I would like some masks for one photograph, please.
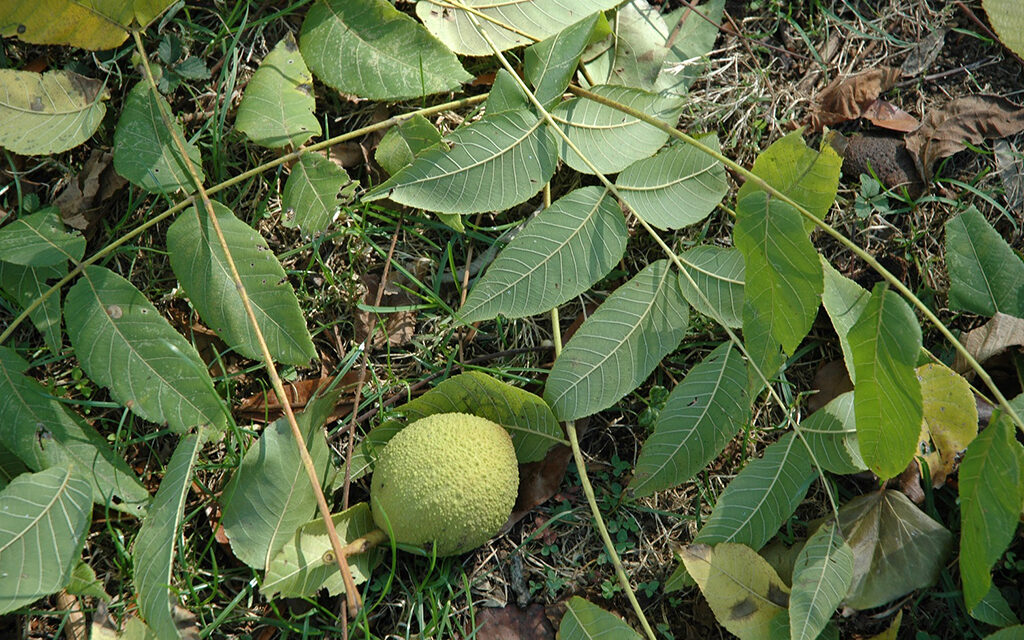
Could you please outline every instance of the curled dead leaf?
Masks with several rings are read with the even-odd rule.
[[[1010,347],[1024,347],[1024,319],[1014,317],[997,311],[994,316],[982,326],[970,331],[962,337],[961,341],[965,348],[978,362],[982,363],[1000,354]],[[954,370],[961,373],[967,373],[971,368],[964,357],[958,353],[954,365]]]
[[[485,607],[477,617],[478,629],[474,637],[481,640],[554,640],[555,632],[545,613],[545,608],[539,604],[533,604],[523,609],[515,605],[510,605],[498,608],[492,607]]]
[[[815,105],[809,117],[812,130],[819,131],[825,126],[830,126],[862,117],[865,109],[870,105],[883,93],[892,87],[901,71],[888,67],[878,67],[854,75],[835,79],[818,94]]]

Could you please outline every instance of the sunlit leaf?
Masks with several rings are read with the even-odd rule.
[[[806,418],[800,424],[800,432],[813,453],[815,462],[825,470],[839,474],[851,474],[866,470],[866,465],[860,452],[856,429],[853,392],[846,392],[834,398],[823,407]]]
[[[609,48],[596,60],[586,65],[596,83],[623,85],[649,91],[654,91],[656,81],[662,70],[668,49],[665,45],[669,37],[669,28],[659,11],[659,7],[653,7],[645,0],[631,0],[618,9],[611,23],[614,31]]]
[[[821,257],[824,279],[824,287],[822,297],[822,303],[830,317],[838,337],[843,352],[845,365],[852,382],[857,382],[852,351],[849,344],[849,332],[863,312],[870,299],[870,293],[851,280],[841,275],[825,258]]]
[[[980,432],[968,448],[960,467],[959,476],[962,526],[960,544],[960,569],[965,603],[969,611],[975,608],[992,586],[991,568],[1002,555],[1013,538],[1021,515],[1021,506],[1024,501],[1024,451],[1016,436],[1012,422],[1002,415]],[[1015,408],[1022,405],[1015,402]]]
[[[83,561],[79,560],[72,571],[71,578],[69,582],[65,588],[68,593],[74,595],[94,597],[107,603],[111,603],[111,597],[105,592],[102,581],[98,579],[94,570],[91,566]]]
[[[262,352],[239,293],[231,276],[226,257],[205,207],[191,207],[182,213],[167,231],[167,243],[172,268],[203,321],[230,346],[250,359],[262,359]],[[280,362],[299,365],[306,364],[317,355],[297,299],[282,266],[261,235],[236,217],[231,210],[213,200],[213,209],[248,296],[253,311],[271,355]]]
[[[485,112],[490,115],[500,113],[505,111],[528,110],[532,109],[532,103],[529,98],[515,78],[505,69],[498,69],[484,106]]]
[[[824,143],[820,151],[816,151],[807,146],[802,137],[802,131],[795,131],[779,139],[758,155],[752,168],[752,172],[808,210],[818,218],[823,218],[834,201],[836,196],[842,159],[830,145]],[[761,187],[754,181],[748,179],[740,189],[737,198],[738,202],[753,193],[762,192]],[[816,227],[811,221],[800,218],[806,233]]]
[[[855,498],[840,508],[839,526],[854,554],[854,571],[852,585],[844,601],[855,609],[869,609],[888,603],[916,589],[930,586],[937,580],[953,546],[953,537],[950,532],[923,513],[901,492],[893,490],[877,491]]]
[[[585,98],[575,98],[559,104],[550,112],[555,121],[584,157],[602,174],[617,173],[637,161],[652,156],[668,139],[669,133],[613,108]],[[675,97],[664,97],[627,87],[612,85],[600,85],[592,88],[594,93],[646,113],[670,125],[676,125],[684,101]],[[559,156],[572,168],[583,173],[595,173],[583,160],[560,136],[558,142]]]
[[[79,361],[91,380],[109,388],[114,398],[144,419],[157,423],[168,423],[174,431],[183,432],[196,425],[223,426],[225,419],[220,398],[215,391],[205,365],[194,348],[161,317],[156,309],[130,282],[104,267],[89,266],[67,294],[64,315],[68,334]]]
[[[679,281],[684,297],[695,310],[731,328],[739,328],[742,324],[742,312],[744,300],[744,263],[742,254],[736,249],[709,245],[700,245],[679,253],[684,270],[691,276],[696,287],[692,285],[687,277],[681,275]]]
[[[688,307],[677,284],[677,277],[665,259],[650,264],[628,282],[619,287],[582,325],[565,347],[552,368],[544,390],[544,398],[561,420],[571,420],[595,413],[612,405],[643,382],[662,358],[676,349],[688,326]]]
[[[675,144],[660,151],[652,157],[637,161],[622,171],[616,179],[616,188],[629,206],[637,215],[655,227],[666,229],[674,229],[698,223],[706,218],[721,201],[728,189],[725,172],[720,162],[708,155],[686,144]],[[703,143],[719,151],[718,139],[712,135],[701,139]]]
[[[825,627],[847,592],[852,581],[854,560],[852,551],[833,522],[828,522],[817,530],[809,539],[797,559],[793,575],[793,583],[789,611],[791,640],[815,640]]]
[[[268,598],[281,597],[312,597],[322,588],[327,588],[329,595],[337,595],[344,592],[344,584],[336,563],[324,523],[320,518],[299,526],[295,533],[270,560],[261,589],[262,594]],[[373,521],[371,510],[366,503],[360,503],[344,511],[332,515],[332,521],[343,546],[378,528]],[[379,563],[381,555],[378,549],[350,556],[348,561],[354,583],[358,585],[369,579],[372,569]]]
[[[578,596],[574,596],[566,604],[566,610],[559,627],[559,640],[595,640],[599,638],[606,638],[610,640],[639,640],[643,638],[619,617]]]
[[[282,207],[284,211],[282,222],[286,227],[297,227],[306,235],[316,235],[326,231],[339,207],[339,197],[344,186],[351,183],[346,171],[319,153],[308,153],[303,155],[293,167],[282,194]]]
[[[388,130],[379,143],[375,152],[375,159],[389,175],[393,175],[406,166],[412,163],[416,155],[425,150],[441,146],[442,140],[441,132],[422,115],[416,114],[400,124]]]
[[[778,530],[797,508],[817,474],[811,466],[806,447],[791,432],[765,450],[763,457],[748,463],[719,496],[711,515],[694,540],[701,543],[737,542],[759,550]]]
[[[194,189],[194,184],[170,130],[166,126],[160,114],[161,106],[169,115],[171,111],[166,99],[144,81],[139,81],[128,95],[115,131],[113,152],[115,169],[122,176],[137,186],[154,193],[169,193],[181,189],[191,193]],[[204,180],[200,152],[197,146],[187,141],[178,123],[171,122],[177,137],[185,143],[187,153],[201,182]]]
[[[789,603],[789,590],[768,563],[750,548],[741,544],[723,543],[712,547],[705,544],[692,544],[683,548],[682,557],[687,570],[696,582],[720,624],[742,640],[769,640],[771,620],[785,611]]]
[[[368,193],[364,201],[388,198],[409,206],[447,213],[471,213],[506,209],[535,195],[553,175],[556,163],[556,146],[551,133],[539,118],[527,111],[508,111],[484,118],[451,134],[446,140],[453,148],[449,151],[441,149],[429,150],[418,156],[414,162]]]
[[[320,135],[321,127],[314,113],[315,103],[312,84],[313,78],[307,67],[292,33],[288,33],[264,59],[247,84],[242,101],[238,106],[235,127],[255,143],[272,148],[287,146],[298,147],[314,136]]]
[[[982,0],[982,6],[993,28],[998,35],[1001,42],[1009,49],[1019,56],[1024,56],[1024,18],[1020,11],[1020,6],[1012,0]]]
[[[66,45],[94,50],[112,49],[125,41],[128,36],[128,28],[134,24],[145,27],[172,4],[174,0],[87,0],[17,0],[4,4],[0,11],[0,35],[7,37],[16,35],[23,41],[37,44]]]
[[[636,495],[643,496],[677,485],[690,479],[721,452],[742,426],[747,417],[748,409],[746,393],[747,380],[746,367],[739,353],[727,341],[714,350],[700,363],[694,367],[672,391],[641,451],[635,467],[634,476],[629,485]]]
[[[721,24],[725,0],[711,0],[696,7],[696,12],[686,5],[662,16],[669,30],[669,39],[665,44],[668,48],[661,73],[658,77],[655,86],[655,91],[660,93],[683,94],[703,72],[707,63],[700,58],[704,58],[713,50],[718,33],[718,25]]]
[[[941,487],[954,469],[957,458],[974,438],[978,431],[978,414],[973,392],[967,380],[941,364],[929,363],[917,368],[916,373],[921,386],[923,416],[918,453],[929,469],[929,475],[935,488]]]
[[[626,247],[627,233],[625,221],[615,199],[602,187],[582,187],[562,197],[528,223],[525,227],[497,257],[474,286],[460,311],[461,321],[468,323],[493,318],[500,314],[510,318],[518,318],[545,312],[583,293],[613,268],[621,258]]]
[[[0,442],[33,470],[38,471],[61,464],[72,464],[90,481],[92,498],[98,505],[107,505],[112,509],[138,516],[144,513],[150,496],[132,470],[95,429],[48,392],[35,380],[22,374],[30,365],[9,348],[0,346],[0,397],[5,399],[0,405]]]
[[[494,50],[479,33],[474,21],[501,51],[543,40],[590,14],[614,7],[618,0],[532,0],[528,2],[504,3],[491,0],[463,0],[457,4],[446,0],[420,0],[415,7],[417,15],[427,28],[446,45],[457,53],[475,56],[491,56]]]
[[[302,55],[314,74],[334,89],[372,100],[391,100],[416,97],[457,89],[459,84],[472,78],[461,66],[457,58],[416,21],[396,9],[387,0],[326,0],[312,5],[303,23],[300,44]]]
[[[966,310],[985,316],[993,316],[997,311],[1016,317],[1024,317],[1024,263],[977,209],[973,207],[946,222],[946,257],[950,280],[949,299],[950,308]]]
[[[857,381],[854,393],[855,419],[860,450],[868,467],[883,479],[891,478],[901,473],[914,456],[920,432],[922,417],[921,387],[914,370],[921,345],[921,329],[913,312],[900,296],[879,282],[860,317],[848,334]]]
[[[0,555],[3,561],[0,573],[0,614],[7,613],[59,590],[70,581],[73,568],[78,561],[91,520],[92,491],[87,480],[72,468],[65,466],[55,466],[42,471],[18,476],[0,492]]]
[[[0,69],[0,146],[22,155],[45,155],[62,152],[77,146],[89,139],[101,124],[106,110],[104,102],[110,94],[100,81],[69,71],[51,71],[40,73],[10,69]],[[0,29],[3,29],[3,18],[0,14]]]
[[[175,638],[179,636],[172,614],[173,605],[168,596],[175,592],[169,588],[173,583],[173,567],[176,543],[183,523],[185,502],[192,479],[192,469],[201,445],[201,438],[197,435],[187,435],[180,440],[168,464],[151,507],[136,537],[132,557],[134,568],[133,583],[137,592],[139,610],[150,628],[161,638]]]
[[[600,14],[595,12],[549,37],[527,48],[524,53],[524,73],[527,81],[533,86],[535,96],[544,107],[549,107],[560,99],[577,68],[581,54],[588,43]]]
[[[237,557],[254,569],[265,570],[271,559],[294,535],[297,528],[312,518],[316,510],[316,500],[286,416],[267,426],[259,439],[248,448],[239,467],[224,490],[221,524],[230,541],[232,550]],[[296,418],[314,464],[323,481],[333,468],[323,426],[334,408],[337,394],[313,400]]]

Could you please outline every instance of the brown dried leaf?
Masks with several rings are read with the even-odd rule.
[[[1002,97],[989,95],[979,95],[954,99],[941,109],[928,114],[920,128],[906,137],[906,148],[917,157],[920,170],[927,180],[931,179],[933,166],[939,160],[966,148],[966,143],[979,144],[984,140],[1006,137],[1024,130],[1024,108]]]
[[[966,349],[978,362],[983,363],[993,357],[998,355],[1010,347],[1024,347],[1024,319],[997,312],[993,317],[982,326],[970,331],[962,337],[961,341]],[[961,373],[969,372],[970,368],[963,356],[958,354],[954,364],[954,370]]]
[[[817,132],[825,126],[830,126],[862,117],[864,110],[884,92],[891,88],[899,76],[899,70],[887,67],[879,67],[847,77],[835,79],[818,94],[815,106],[810,115],[811,126]]]
[[[477,617],[477,621],[480,626],[475,636],[479,640],[555,640],[555,631],[545,615],[545,608],[539,604],[531,604],[525,610],[513,605],[498,608],[484,607]]]
[[[1019,217],[1024,215],[1024,156],[1018,152],[1015,146],[1007,140],[1001,139],[995,142],[993,147],[996,167],[1001,180],[1008,209],[1016,213]]]
[[[363,309],[357,308],[354,314],[355,337],[358,342],[362,342],[372,335],[370,349],[378,349],[386,345],[395,347],[407,344],[415,334],[416,312],[406,310],[380,314]],[[405,276],[396,271],[390,271],[388,280],[385,284],[380,307],[398,307],[414,305],[415,301],[400,285],[406,281]],[[376,298],[380,280],[379,274],[365,274],[360,278],[365,289],[360,301],[363,305],[372,306]],[[378,329],[379,316],[384,316],[384,332]]]
[[[524,517],[535,507],[542,504],[555,495],[558,490],[572,456],[571,447],[558,444],[549,449],[543,460],[519,465],[520,483],[517,500],[503,530],[506,530]]]
[[[103,204],[117,191],[126,185],[127,181],[115,172],[112,163],[113,157],[111,153],[94,149],[79,174],[70,180],[68,184],[54,200],[54,204],[59,207],[64,223],[73,228],[80,230],[88,237],[94,231],[103,211]]]
[[[808,409],[812,412],[816,411],[841,394],[854,389],[845,364],[842,360],[835,360],[824,364],[817,370],[812,384],[819,392],[808,397]]]
[[[920,122],[914,117],[886,100],[877,99],[866,107],[861,116],[877,126],[889,130],[904,132],[912,131],[920,126]]]
[[[265,393],[261,392],[242,400],[236,409],[236,414],[255,422],[272,422],[283,415],[282,405],[273,389]],[[335,380],[335,376],[327,376],[316,379],[302,380],[286,384],[285,388],[290,405],[296,412],[305,407],[317,391],[325,388]],[[331,413],[330,421],[346,414],[350,408],[348,396],[341,396],[337,402],[335,411]],[[338,384],[344,390],[351,388],[358,382],[359,374],[353,370],[346,373]]]
[[[918,77],[926,73],[943,48],[945,36],[948,31],[947,27],[938,27],[930,32],[912,48],[900,69],[902,77]]]

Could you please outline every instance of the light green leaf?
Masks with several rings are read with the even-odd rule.
[[[221,522],[236,556],[255,570],[266,570],[271,559],[293,536],[297,528],[314,516],[317,507],[316,500],[287,419],[283,416],[267,427],[257,442],[250,446],[224,491]],[[325,438],[324,424],[334,408],[337,394],[314,399],[296,418],[314,464],[323,481],[333,469],[330,452]]]
[[[180,440],[168,464],[150,510],[137,535],[132,556],[134,567],[133,583],[136,590],[139,609],[148,626],[162,639],[179,637],[178,630],[172,615],[172,604],[169,594],[173,594],[173,564],[176,544],[183,521],[185,502],[191,482],[192,469],[201,445],[201,438],[197,435],[187,435]]]
[[[534,95],[546,108],[551,106],[560,100],[575,72],[584,49],[587,45],[600,15],[596,12],[527,48],[524,54],[524,71],[526,79],[534,88]]]
[[[227,260],[205,208],[192,207],[181,214],[167,231],[167,242],[172,269],[205,323],[238,352],[251,359],[262,359],[262,353],[227,264]],[[282,267],[262,236],[235,216],[231,210],[218,202],[212,201],[213,209],[238,270],[261,331],[271,354],[278,361],[289,364],[304,365],[317,356],[297,299]]]
[[[578,596],[574,596],[567,602],[566,611],[559,626],[558,633],[560,640],[595,640],[603,637],[609,640],[641,640],[642,636],[629,627],[621,618],[601,608]]]
[[[260,592],[269,599],[276,597],[312,597],[322,588],[327,588],[329,595],[344,593],[345,589],[323,521],[318,518],[299,527],[291,538],[270,560]],[[373,522],[371,510],[366,503],[360,503],[331,517],[343,546],[378,528]],[[349,556],[348,561],[354,583],[358,585],[369,579],[372,569],[381,561],[380,549]]]
[[[442,136],[435,126],[421,115],[416,114],[400,124],[389,129],[379,143],[375,152],[375,159],[389,175],[393,175],[406,166],[412,163],[416,155],[428,149],[441,147],[442,141]]]
[[[313,4],[303,22],[300,40],[301,52],[313,73],[336,90],[374,100],[393,100],[423,96],[456,89],[460,84],[472,78],[461,66],[457,58],[413,19],[397,10],[387,0],[327,0]]]
[[[22,374],[30,365],[8,347],[0,347],[0,394],[5,400],[0,406],[0,442],[16,454],[30,468],[38,472],[55,465],[73,465],[84,472],[90,483],[92,500],[101,505],[107,505],[112,509],[138,516],[143,514],[149,499],[149,494],[123,459],[111,449],[104,438],[90,425],[51,395],[35,380]]]
[[[1003,628],[985,637],[984,640],[1021,640],[1024,636],[1024,625],[1015,625],[1015,626]]]
[[[950,308],[970,311],[985,316],[993,316],[997,311],[1017,317],[1024,317],[1024,263],[977,209],[972,207],[946,223],[946,257],[950,280],[949,299]]]
[[[76,262],[84,255],[86,241],[82,234],[65,232],[58,208],[48,207],[38,212],[18,219],[0,228],[0,260],[22,266],[39,267],[66,265],[67,259]]]
[[[877,491],[855,498],[840,508],[839,525],[854,555],[854,571],[852,585],[846,597],[846,604],[856,609],[874,608],[890,602],[916,589],[930,586],[936,582],[953,547],[953,537],[951,533],[926,515],[901,492],[893,490]]]
[[[477,415],[502,425],[510,432],[519,462],[530,462],[541,460],[551,446],[564,441],[563,432],[550,408],[534,394],[500,381],[480,372],[469,372],[451,377],[418,398],[397,408],[396,411],[403,415],[407,424],[432,414],[459,412]],[[383,445],[400,428],[390,432],[386,439],[377,437],[373,438],[378,446]],[[371,434],[384,427],[387,423],[373,430]]]
[[[643,382],[663,358],[677,348],[687,329],[689,309],[678,287],[678,279],[664,259],[652,263],[610,295],[584,323],[565,347],[552,368],[545,386],[544,397],[560,420],[571,420],[590,415],[612,405]]]
[[[113,397],[141,417],[155,423],[168,423],[172,429],[180,433],[196,425],[210,425],[218,429],[225,421],[221,400],[215,391],[205,365],[194,348],[161,317],[155,307],[128,281],[103,267],[89,266],[67,294],[64,315],[68,334],[82,367],[92,380],[110,389]]]
[[[820,259],[823,267],[824,284],[822,303],[829,315],[839,339],[846,367],[852,382],[856,383],[856,372],[854,368],[852,351],[849,344],[849,332],[863,312],[870,299],[870,293],[851,280],[841,275],[822,255]]]
[[[698,223],[706,218],[721,201],[728,189],[724,168],[717,160],[686,144],[675,144],[659,151],[655,156],[637,161],[625,169],[616,179],[616,188],[634,212],[653,226],[664,229],[674,229]],[[701,139],[708,146],[719,151],[718,138],[713,135]]]
[[[0,261],[0,288],[13,298],[23,307],[27,307],[38,299],[51,288],[48,282],[62,277],[67,274],[67,264],[42,267],[25,267]],[[61,324],[60,292],[56,292],[34,309],[29,316],[34,326],[42,334],[47,345],[54,354],[59,353],[63,345],[63,336]]]
[[[996,585],[992,584],[989,590],[977,605],[969,611],[970,616],[989,625],[1002,627],[1019,624],[1019,620],[1000,590]]]
[[[853,392],[846,392],[833,399],[823,407],[806,418],[800,424],[800,432],[814,455],[815,461],[825,470],[839,474],[851,474],[866,470],[867,467],[860,452],[856,429]]]
[[[742,640],[769,640],[772,620],[784,614],[789,601],[789,590],[770,565],[753,550],[741,544],[723,543],[712,547],[705,544],[692,544],[683,548],[682,558],[687,570],[697,583],[719,623]]]
[[[794,570],[789,612],[790,620],[790,637],[794,640],[815,640],[826,626],[838,606],[846,594],[852,581],[854,560],[852,551],[833,522],[829,522],[819,528],[809,539],[798,556]]]
[[[79,559],[91,519],[92,492],[88,482],[70,467],[56,466],[39,472],[17,476],[0,494],[0,594],[0,614],[4,614],[59,590],[70,581],[73,568]]]
[[[339,197],[343,187],[351,182],[346,172],[336,164],[319,153],[306,153],[301,156],[299,160],[293,167],[282,194],[283,224],[287,227],[298,227],[305,235],[316,235],[325,231],[331,223],[339,205]]]
[[[509,111],[484,118],[451,134],[447,140],[452,147],[451,151],[440,149],[424,151],[414,162],[368,193],[363,201],[388,198],[405,205],[446,213],[473,213],[506,209],[528,199],[539,191],[552,176],[557,162],[556,146],[551,133],[539,118],[526,111]]]
[[[668,133],[618,110],[584,98],[575,98],[561,103],[551,111],[551,116],[584,157],[602,174],[617,173],[637,161],[653,155],[668,139]],[[664,97],[627,87],[612,85],[600,85],[592,88],[593,92],[603,97],[642,111],[670,125],[676,125],[684,100],[674,97]],[[575,151],[571,150],[560,136],[558,142],[559,156],[574,170],[590,174],[595,173]]]
[[[679,95],[684,94],[696,79],[703,73],[706,63],[698,58],[704,58],[713,50],[722,18],[725,0],[710,0],[693,11],[686,5],[662,16],[669,29],[669,40],[665,44],[669,49],[663,63],[663,68],[656,82],[655,92]]]
[[[727,342],[719,346],[689,372],[680,384],[673,389],[640,453],[629,488],[639,497],[686,482],[718,455],[741,428],[747,416],[748,405],[746,396],[747,374],[741,355]]]
[[[289,146],[297,148],[314,136],[320,135],[321,127],[315,115],[315,98],[313,94],[312,76],[305,63],[292,33],[288,33],[263,60],[247,85],[236,115],[236,128],[257,144],[271,148]]]
[[[962,526],[960,544],[960,569],[965,603],[969,611],[975,608],[992,586],[991,569],[1004,552],[1015,534],[1024,501],[1024,471],[1020,464],[1022,453],[1021,445],[1016,439],[1012,422],[1003,415],[984,428],[969,446],[961,464],[959,473]],[[1015,408],[1021,405],[1014,402]]]
[[[498,256],[472,289],[460,311],[461,321],[470,323],[493,318],[500,314],[510,318],[518,318],[545,312],[584,292],[613,268],[622,257],[628,235],[624,218],[617,203],[604,188],[593,186],[578,189],[569,193],[538,214]]]
[[[493,115],[504,111],[523,110],[532,110],[532,103],[515,78],[504,69],[499,69],[496,75],[484,106],[486,114]]]
[[[744,301],[744,263],[742,254],[736,249],[709,245],[700,245],[678,254],[685,270],[692,278],[696,287],[684,276],[680,276],[679,281],[684,297],[695,310],[731,328],[738,328],[743,325],[741,317]],[[703,298],[698,292],[703,293]]]
[[[748,393],[750,397],[756,397],[764,388],[766,379],[769,383],[786,361],[785,355],[782,351],[780,343],[771,335],[773,327],[771,322],[763,317],[748,302],[744,301],[743,312],[743,337],[746,350],[749,357],[748,381]]]
[[[1001,42],[1009,49],[1019,56],[1024,56],[1024,16],[1020,11],[1020,6],[1013,0],[983,0],[982,5],[992,27],[998,35]]]
[[[160,113],[160,104],[168,114],[172,112],[164,97],[141,81],[129,93],[117,124],[114,136],[114,167],[119,174],[144,190],[154,193],[169,193],[182,189],[187,193],[194,191],[194,184],[171,133],[165,125]],[[178,122],[173,122],[173,126],[178,137],[185,142],[187,154],[195,168],[201,183],[204,179],[199,148],[186,140]]]
[[[914,369],[922,342],[920,327],[911,309],[898,295],[879,282],[859,319],[849,331],[849,339],[857,381],[854,393],[855,419],[860,450],[868,467],[883,479],[894,477],[904,470],[915,454],[922,421],[922,405],[921,388]]]
[[[789,205],[762,192],[756,192],[737,202],[737,220],[734,230],[734,243],[743,254],[745,262],[745,279],[744,330],[752,326],[747,320],[763,323],[770,328],[769,336],[781,345],[786,354],[792,354],[808,332],[816,316],[823,287],[822,269],[815,249],[802,226],[799,214]]]
[[[69,71],[51,71],[40,73],[10,69],[0,69],[0,146],[22,155],[46,155],[62,152],[75,147],[89,139],[101,124],[106,108],[104,101],[109,98],[109,93],[100,81]],[[5,23],[0,15],[0,26]]]
[[[694,540],[703,543],[737,542],[758,550],[777,533],[779,527],[794,513],[817,474],[812,466],[805,446],[791,432],[766,449],[762,458],[750,462],[729,484],[719,497],[710,517]]]
[[[112,49],[124,42],[128,35],[128,28],[134,23],[144,28],[175,1],[173,0],[91,0],[84,2],[76,0],[16,0],[0,6],[0,35],[7,37],[16,35],[21,41],[39,44],[58,44],[94,50]]]
[[[109,604],[112,598],[105,592],[102,581],[98,579],[92,567],[80,559],[73,569],[70,581],[66,587],[66,591],[70,594],[74,595],[94,597]]]
[[[474,20],[501,51],[543,40],[579,20],[584,16],[614,7],[619,0],[532,0],[527,3],[497,3],[492,0],[464,0],[457,5],[447,0],[420,0],[416,6],[416,14],[432,34],[457,53],[474,56],[488,56],[493,54],[493,50],[474,25]]]
[[[954,471],[959,457],[978,433],[978,414],[973,392],[967,380],[942,364],[929,363],[915,369],[921,388],[923,416],[917,454],[919,463],[927,465],[934,489],[945,485],[947,476]]]
[[[823,144],[821,151],[816,151],[807,146],[803,139],[801,130],[797,130],[779,139],[758,155],[751,171],[822,220],[836,198],[842,159],[828,143]],[[754,181],[748,180],[739,190],[737,201],[743,200],[746,196],[763,191]],[[815,226],[812,221],[801,219],[805,232],[810,232]]]

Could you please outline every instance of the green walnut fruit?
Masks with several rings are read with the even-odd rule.
[[[432,414],[407,426],[393,437],[381,451],[376,461],[371,484],[371,502],[374,521],[383,531],[390,529],[396,541],[421,546],[433,542],[438,556],[455,555],[476,548],[494,536],[508,519],[516,499],[518,488],[518,465],[512,441],[506,429],[489,420],[464,413]]]

